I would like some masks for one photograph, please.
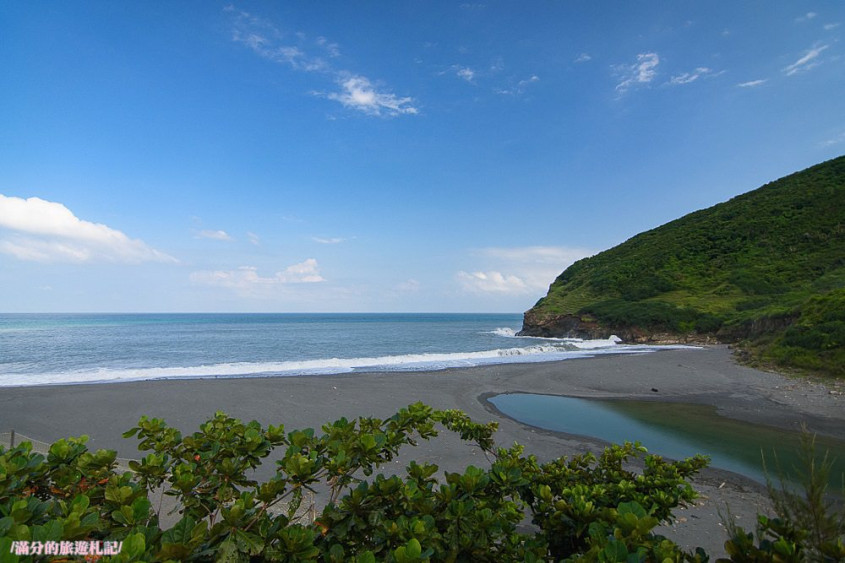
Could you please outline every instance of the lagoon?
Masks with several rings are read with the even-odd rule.
[[[784,471],[793,475],[792,467],[797,465],[801,442],[801,432],[753,424],[721,416],[713,405],[635,400],[603,400],[523,393],[500,394],[488,399],[500,412],[520,422],[548,430],[591,437],[610,442],[638,441],[652,453],[675,459],[701,454],[711,456],[711,466],[744,475],[762,483],[767,480],[763,465],[763,455],[771,477],[777,477],[776,460]],[[818,451],[828,450],[831,456],[837,459],[831,477],[831,485],[835,491],[842,485],[841,475],[845,474],[845,442],[818,435],[816,442]]]

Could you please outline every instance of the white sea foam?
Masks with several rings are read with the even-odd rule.
[[[490,333],[499,336],[509,338],[513,338],[517,336],[516,332],[513,328],[505,327],[501,327],[490,331]]]
[[[568,340],[572,345],[579,349],[592,349],[613,347],[622,342],[622,339],[615,335],[613,335],[606,339],[586,340],[572,339]]]
[[[109,369],[105,368],[47,373],[0,373],[0,386],[18,386],[118,382],[159,379],[219,378],[248,377],[270,377],[337,374],[353,372],[370,372],[429,371],[496,364],[545,362],[588,357],[605,354],[627,353],[631,354],[651,352],[659,348],[652,346],[621,346],[618,338],[612,337],[606,340],[547,342],[523,347],[501,348],[472,352],[446,353],[429,353],[372,357],[344,358],[328,358],[296,361],[221,363],[205,365]]]

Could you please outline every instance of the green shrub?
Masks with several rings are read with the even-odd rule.
[[[750,268],[746,269],[742,268],[732,272],[728,279],[731,283],[737,287],[746,295],[761,296],[783,293],[788,289],[788,285],[782,280],[773,279],[770,273],[755,269]]]
[[[613,299],[593,304],[583,309],[580,313],[592,315],[602,323],[612,327],[638,327],[642,329],[684,333],[695,332],[707,334],[716,332],[722,325],[722,318],[709,313],[704,313],[691,308],[683,307],[660,301],[648,301],[632,302],[621,299]]]
[[[807,326],[799,325],[791,327],[784,333],[783,340],[784,345],[798,347],[810,350],[830,350],[845,346],[845,321],[830,321],[811,326]]]
[[[747,532],[730,520],[725,521],[731,538],[724,544],[732,562],[845,562],[845,509],[842,504],[842,497],[837,498],[827,493],[833,464],[828,454],[819,455],[815,445],[815,438],[805,430],[802,441],[800,466],[796,468],[800,490],[786,478],[775,457],[778,480],[777,484],[767,474],[767,485],[776,515],[772,517],[759,515],[757,525],[757,545],[754,541],[754,534]],[[845,474],[841,492],[845,496]]]
[[[672,519],[672,511],[697,496],[687,480],[708,463],[701,455],[674,463],[649,454],[637,444],[612,445],[597,457],[589,453],[541,464],[520,446],[497,448],[493,440],[496,424],[477,424],[460,411],[438,411],[417,402],[385,420],[373,418],[341,419],[322,427],[322,433],[242,422],[219,412],[188,437],[159,419],[142,418],[126,435],[138,437],[146,456],[130,465],[134,472],[118,472],[113,451],[88,452],[85,437],[57,441],[46,455],[34,453],[29,442],[0,452],[0,562],[42,559],[11,554],[12,542],[121,541],[122,549],[110,561],[214,561],[361,562],[488,561],[497,563],[555,561],[708,561],[704,551],[685,552],[669,539],[653,533],[656,526]],[[842,535],[845,518],[824,502],[824,492],[829,464],[812,465],[807,497],[773,491],[778,518],[760,517],[760,541],[736,527],[726,547],[733,561],[843,561]],[[489,456],[489,468],[472,467],[438,477],[438,466],[410,462],[402,475],[377,474],[376,469],[393,460],[401,448],[438,435],[438,428],[454,432]],[[164,530],[148,496],[161,488],[176,500],[178,521]],[[279,447],[274,476],[263,483],[249,475]],[[317,486],[324,487],[325,507],[315,519],[302,510]],[[641,457],[640,471],[630,467]],[[529,519],[534,529],[521,527]]]
[[[159,419],[142,418],[125,436],[137,436],[146,455],[130,465],[134,473],[116,471],[114,451],[87,452],[84,437],[53,443],[47,456],[33,453],[28,443],[0,453],[0,551],[0,560],[8,560],[11,541],[107,540],[124,542],[114,561],[435,561],[654,560],[705,560],[703,554],[686,554],[672,542],[653,533],[654,526],[670,518],[672,509],[696,497],[687,480],[707,463],[700,457],[674,463],[646,454],[640,473],[627,467],[646,452],[635,444],[608,447],[600,457],[587,454],[542,465],[516,445],[508,449],[496,448],[492,439],[496,424],[479,425],[459,411],[438,411],[417,402],[386,420],[371,418],[341,419],[322,427],[322,434],[310,429],[287,431],[282,427],[243,423],[220,412],[188,437]],[[400,448],[437,435],[437,427],[446,428],[483,450],[491,459],[489,468],[472,467],[437,478],[437,465],[410,463],[402,475],[375,474],[378,468],[394,459]],[[147,496],[161,487],[177,500],[178,522],[164,530]],[[303,506],[316,486],[325,486],[326,506],[315,520],[303,516]],[[282,449],[274,476],[260,483],[249,476],[277,447]],[[537,526],[533,532],[517,529],[527,517]]]

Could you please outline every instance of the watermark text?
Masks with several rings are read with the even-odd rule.
[[[79,540],[75,541],[12,541],[10,553],[17,555],[68,555],[101,556],[116,555],[120,553],[123,541],[110,541]]]

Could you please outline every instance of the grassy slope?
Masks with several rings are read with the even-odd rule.
[[[576,263],[561,274],[532,311],[538,318],[566,314],[592,318],[607,326],[631,326],[653,331],[718,335],[724,341],[746,341],[756,357],[788,366],[817,369],[845,376],[845,157],[840,157],[776,181],[724,203],[694,213],[637,236],[612,249]]]

